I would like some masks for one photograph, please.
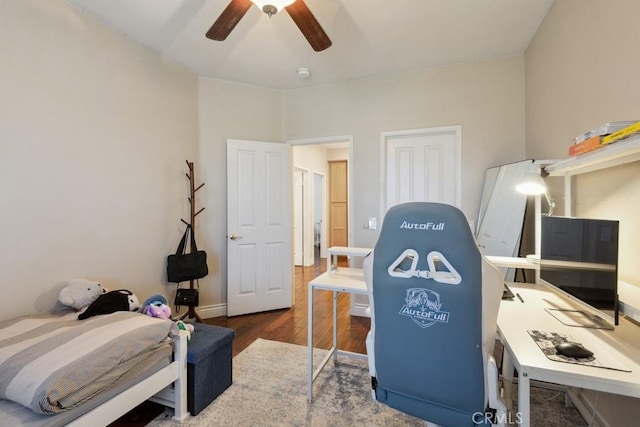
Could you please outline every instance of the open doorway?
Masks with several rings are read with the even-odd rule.
[[[347,192],[350,200],[351,192],[348,187],[351,180],[352,166],[351,162],[352,136],[339,136],[334,137],[287,141],[292,147],[292,160],[294,168],[294,179],[297,173],[301,181],[302,189],[294,188],[294,204],[299,202],[300,206],[294,206],[294,229],[299,226],[301,231],[301,237],[294,239],[299,248],[294,248],[296,265],[309,266],[319,261],[317,257],[326,258],[326,249],[331,243],[329,236],[329,207],[328,203],[329,167],[329,162],[342,160],[346,161],[348,166]],[[350,226],[351,218],[348,209],[347,220]],[[300,201],[296,202],[296,193]],[[349,233],[347,245],[351,238]],[[301,217],[295,219],[296,214]]]
[[[305,208],[304,197],[304,181],[308,172],[308,171],[294,166],[293,179],[293,185],[294,189],[293,194],[293,206],[294,210],[293,221],[294,251],[294,265],[299,266],[304,266],[304,244],[303,221],[305,215],[304,206]]]
[[[326,239],[326,233],[324,229],[326,222],[325,216],[326,204],[326,196],[325,192],[326,184],[326,175],[314,171],[313,176],[313,213],[314,235],[314,250],[313,254],[314,258],[314,263],[316,258],[326,258],[326,250],[327,246]]]

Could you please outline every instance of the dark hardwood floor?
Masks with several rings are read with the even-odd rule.
[[[295,267],[294,288],[294,304],[292,308],[232,317],[223,317],[204,319],[204,323],[232,328],[236,334],[233,344],[233,356],[237,355],[258,338],[307,346],[308,299],[307,286],[309,281],[326,271],[326,259],[320,257],[316,254],[314,266],[304,267]],[[350,295],[341,292],[338,296],[338,348],[365,354],[365,339],[370,327],[370,319],[350,315]],[[328,291],[315,291],[314,300],[314,347],[326,349],[330,348],[332,340],[332,293]],[[145,402],[109,426],[112,427],[137,427],[146,425],[164,410],[162,406],[149,402]],[[346,260],[340,260],[339,265],[346,266]]]
[[[208,324],[227,327],[236,331],[236,337],[233,344],[233,354],[236,355],[258,338],[266,339],[307,346],[307,318],[308,314],[307,305],[307,283],[315,277],[326,271],[326,259],[316,256],[314,266],[304,267],[295,267],[294,294],[294,304],[293,308],[232,317],[220,317],[203,320]],[[365,353],[365,338],[370,326],[370,319],[357,316],[350,316],[350,295],[341,292],[338,296],[338,345],[340,349],[356,352]],[[315,291],[314,300],[314,347],[327,349],[331,347],[332,334],[332,293],[328,291]],[[341,265],[346,265],[346,261],[340,261]]]

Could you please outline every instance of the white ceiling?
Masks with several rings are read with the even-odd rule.
[[[253,5],[224,42],[205,39],[205,33],[228,4],[229,0],[67,0],[69,4],[123,32],[129,37],[184,65],[199,75],[279,89],[285,89],[345,81],[365,77],[496,58],[523,53],[554,0],[304,0],[334,44],[328,49],[319,53],[313,50],[285,10],[270,18]],[[299,78],[296,70],[301,67],[310,68],[311,76],[307,79]]]

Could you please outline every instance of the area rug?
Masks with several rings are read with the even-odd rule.
[[[306,401],[307,347],[261,339],[257,340],[233,359],[233,384],[211,404],[196,416],[188,418],[181,426],[265,426],[311,426],[315,427],[338,426],[424,426],[424,422],[379,403],[371,398],[367,361],[343,357],[339,357],[336,366],[330,361],[314,382],[314,399],[312,403]],[[564,408],[562,397],[551,400],[544,394],[541,401],[537,400],[538,391],[532,389],[532,420],[532,425],[557,426],[586,425],[573,408]],[[177,425],[171,419],[171,412],[167,411],[147,425],[156,427]],[[315,350],[314,359],[317,365],[327,350]],[[537,411],[537,407],[544,407],[544,411]],[[536,412],[543,417],[533,416]]]

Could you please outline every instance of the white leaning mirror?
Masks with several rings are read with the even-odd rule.
[[[476,238],[481,251],[485,255],[513,257],[518,257],[527,200],[527,196],[515,190],[516,185],[524,174],[529,171],[533,162],[531,159],[503,165],[490,168],[486,171],[476,229]],[[507,281],[513,281],[515,276],[515,269],[501,268]]]

